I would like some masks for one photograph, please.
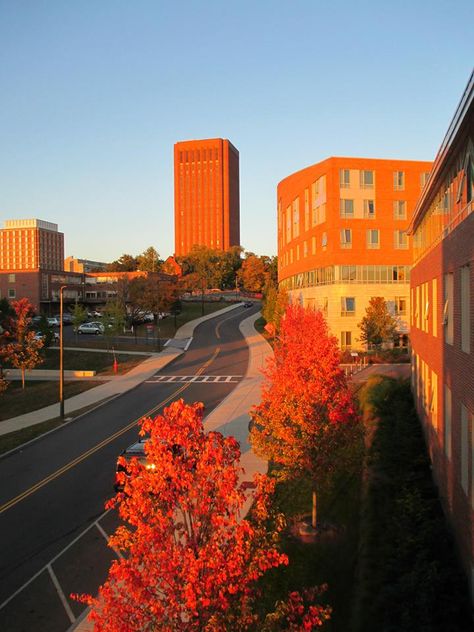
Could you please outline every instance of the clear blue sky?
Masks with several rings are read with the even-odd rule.
[[[474,59],[474,4],[472,0],[327,1],[317,0],[0,0],[0,220],[36,217],[57,223],[65,235],[66,255],[109,261],[126,252],[137,255],[152,244],[164,258],[173,252],[173,144],[180,139],[227,137],[240,151],[241,241],[244,247],[259,254],[276,254],[276,184],[288,174],[333,155],[433,160],[472,70]]]

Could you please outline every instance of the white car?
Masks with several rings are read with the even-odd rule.
[[[103,334],[104,330],[104,326],[100,323],[96,322],[89,322],[87,323],[83,323],[78,327],[77,332],[79,334],[91,334],[96,335]]]
[[[40,340],[44,341],[46,337],[45,333],[40,332],[36,332],[36,333],[34,337],[35,340]],[[52,336],[52,341],[54,342],[58,342],[60,337],[58,332],[51,332]]]
[[[49,327],[55,326],[59,327],[60,326],[60,322],[58,318],[54,317],[47,317],[47,323]]]

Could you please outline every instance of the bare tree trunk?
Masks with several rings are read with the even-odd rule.
[[[313,490],[312,495],[312,525],[313,529],[317,529],[317,494],[315,490]]]

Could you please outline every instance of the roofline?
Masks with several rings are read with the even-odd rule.
[[[450,124],[441,144],[433,164],[430,175],[417,203],[410,223],[407,229],[409,233],[413,233],[420,220],[424,205],[432,194],[434,185],[438,178],[447,158],[459,133],[460,129],[469,110],[474,102],[474,70],[473,70],[468,81]]]

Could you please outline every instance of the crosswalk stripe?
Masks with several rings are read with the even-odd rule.
[[[220,376],[222,375],[182,375],[174,376],[158,375],[160,376],[155,376],[145,381],[148,383],[171,383],[175,382],[184,383],[206,383],[210,384],[221,383],[234,383],[239,381],[244,376],[240,375]]]

